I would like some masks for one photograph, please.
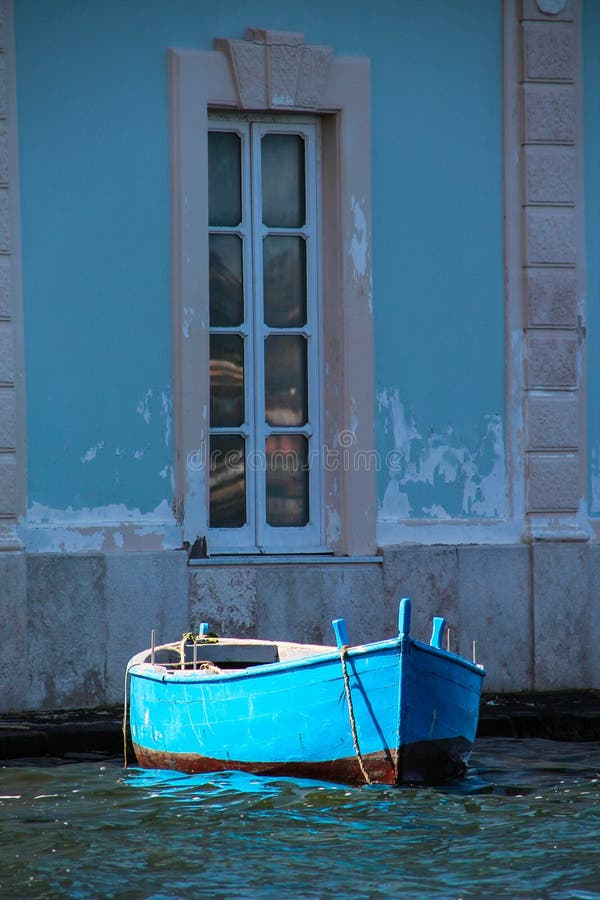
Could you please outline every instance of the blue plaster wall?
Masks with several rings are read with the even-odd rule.
[[[171,434],[170,235],[169,157],[166,47],[211,47],[214,36],[242,36],[247,25],[302,31],[307,42],[333,45],[336,53],[371,56],[373,84],[373,244],[378,446],[382,461],[378,498],[389,505],[389,452],[398,446],[398,408],[412,427],[408,453],[391,477],[406,495],[410,515],[423,516],[436,503],[453,517],[465,514],[465,482],[469,481],[473,515],[493,515],[493,504],[476,501],[475,489],[492,471],[504,478],[503,462],[489,429],[501,434],[504,415],[503,353],[501,3],[476,0],[379,1],[367,9],[359,0],[340,3],[234,0],[220,5],[189,0],[83,3],[78,0],[15,0],[22,214],[26,354],[29,501],[55,508],[100,506],[117,502],[148,512],[170,495]]]
[[[584,95],[584,145],[586,212],[585,218],[586,236],[587,325],[588,331],[587,364],[588,483],[589,510],[591,516],[600,516],[600,260],[597,253],[600,242],[600,172],[598,164],[600,157],[600,73],[600,5],[594,0],[585,0],[583,10]]]
[[[502,20],[500,3],[462,3],[450,4],[412,3],[409,17],[402,16],[400,28],[386,30],[388,74],[397,66],[384,97],[378,91],[375,64],[374,219],[375,309],[378,406],[378,441],[382,456],[379,492],[384,514],[404,513],[419,518],[437,515],[494,517],[505,514],[504,413],[503,159],[502,132]],[[404,503],[386,503],[391,470],[398,491]],[[394,121],[386,128],[386,113],[396,105]],[[401,44],[394,54],[394,39]]]

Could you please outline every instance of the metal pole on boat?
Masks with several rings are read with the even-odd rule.
[[[151,631],[151,664],[154,665],[155,663],[155,645],[156,633],[153,628]]]
[[[476,663],[476,642],[474,639],[472,642],[472,660],[475,665]]]
[[[446,633],[446,641],[447,647],[446,645],[447,652],[450,652],[450,628],[447,628]]]

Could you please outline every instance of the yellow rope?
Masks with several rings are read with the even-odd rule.
[[[340,655],[345,688],[348,705],[349,716],[354,747],[358,763],[362,774],[367,784],[372,784],[371,780],[364,766],[360,750],[359,745],[350,687],[349,678],[347,671],[346,660],[348,649],[348,645],[343,645],[340,651]]]

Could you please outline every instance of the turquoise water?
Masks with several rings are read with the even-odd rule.
[[[88,760],[57,765],[19,764],[0,768],[0,898],[141,898],[157,900],[198,897],[349,897],[356,898],[419,897],[451,898],[484,897],[600,898],[600,743],[560,743],[538,740],[494,740],[478,740],[467,779],[443,788],[355,788],[291,779],[271,779],[236,773],[194,776],[122,768],[119,760]]]

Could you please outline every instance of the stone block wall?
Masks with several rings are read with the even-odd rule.
[[[85,708],[122,703],[126,663],[133,654],[149,646],[152,628],[158,643],[179,639],[183,633],[205,621],[221,635],[335,644],[331,620],[345,617],[352,644],[396,636],[400,597],[412,597],[412,636],[429,642],[433,615],[447,618],[451,650],[471,659],[474,641],[476,660],[487,668],[485,689],[492,692],[600,688],[600,664],[595,650],[600,639],[600,546],[576,542],[537,542],[522,545],[406,546],[384,548],[382,562],[356,563],[221,565],[211,561],[190,568],[184,551],[59,554],[0,553],[0,634],[2,638],[0,712],[32,709]]]
[[[0,553],[0,676],[0,712],[43,709],[77,709],[123,703],[125,667],[132,655],[150,645],[151,630],[155,628],[157,642],[179,638],[189,627],[187,557],[184,551],[163,553],[47,554]]]
[[[600,637],[600,606],[597,601],[600,584],[600,547],[589,543],[542,541],[523,545],[495,546],[424,547],[420,546],[391,548],[384,551],[384,595],[386,607],[394,606],[399,592],[409,594],[413,600],[414,636],[429,640],[431,616],[438,614],[447,617],[452,648],[470,659],[475,640],[477,660],[487,668],[486,691],[543,691],[600,686],[600,668],[594,648]]]
[[[331,619],[344,616],[353,644],[396,635],[399,597],[407,595],[413,600],[413,636],[428,642],[434,614],[447,617],[451,649],[470,659],[475,641],[476,659],[487,667],[486,691],[516,691],[600,688],[600,603],[600,545],[591,541],[585,510],[585,269],[583,228],[581,0],[505,0],[506,169],[508,469],[511,498],[507,521],[514,528],[513,543],[384,546],[380,562],[283,563],[225,564],[210,559],[190,567],[183,551],[137,552],[26,553],[17,535],[17,521],[25,507],[24,392],[14,68],[10,0],[0,0],[0,648],[0,711],[87,707],[121,703],[126,660],[149,643],[152,628],[159,641],[173,640],[205,620],[220,634],[332,644]],[[266,34],[258,53],[271,72],[282,71],[277,46]],[[313,57],[326,63],[329,53],[323,47]],[[289,92],[283,82],[276,96],[284,99]],[[303,67],[296,44],[290,52]],[[240,48],[227,44],[232,59]],[[269,106],[282,105],[271,95]]]

